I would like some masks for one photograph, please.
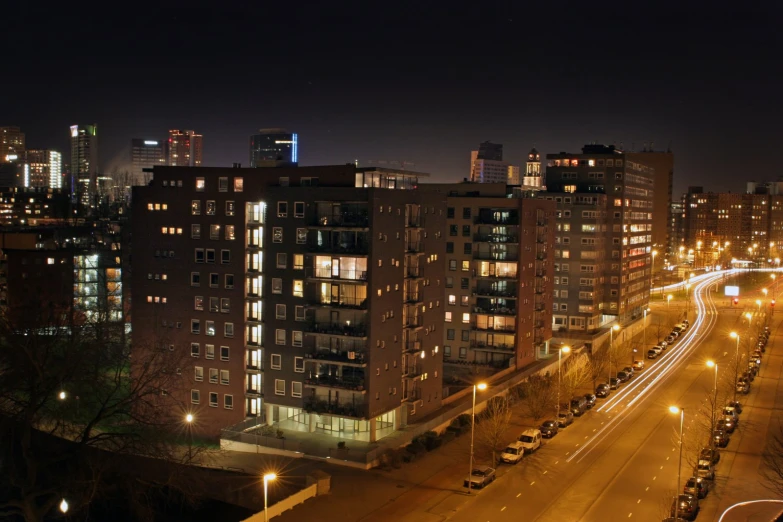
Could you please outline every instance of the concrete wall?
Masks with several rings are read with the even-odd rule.
[[[308,499],[317,496],[318,484],[312,484],[304,489],[269,507],[268,510],[269,519],[273,518],[303,502]],[[265,513],[262,511],[242,521],[245,522],[264,522],[265,518]]]

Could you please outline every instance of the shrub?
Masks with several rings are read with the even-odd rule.
[[[461,426],[470,425],[471,421],[471,415],[467,414],[461,414],[455,419],[459,424]]]
[[[449,429],[447,429],[441,434],[440,438],[443,444],[444,444],[453,440],[456,438],[456,432]]]
[[[345,449],[346,447],[346,442],[344,441],[339,441],[337,444],[338,449]]]
[[[414,441],[405,448],[410,453],[414,455],[418,455],[426,452],[426,447],[420,442]]]

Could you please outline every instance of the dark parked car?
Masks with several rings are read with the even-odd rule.
[[[713,438],[715,445],[724,448],[728,445],[729,441],[729,436],[725,431],[716,429],[713,433]]]
[[[647,358],[650,359],[656,359],[658,355],[659,352],[653,349],[649,349],[647,353]]]
[[[599,384],[596,388],[595,393],[596,397],[601,398],[605,398],[609,396],[610,392],[610,387],[608,384],[602,383],[604,384]]]
[[[671,511],[671,515],[674,516],[676,511],[678,517],[687,520],[695,520],[700,508],[698,499],[696,496],[688,494],[681,494],[672,504]],[[678,506],[674,506],[676,502]]]
[[[716,429],[724,431],[729,434],[733,433],[736,427],[736,424],[732,418],[728,417],[724,417],[717,420],[716,425]]]
[[[596,395],[587,393],[589,394],[584,394],[585,401],[586,399],[587,408],[590,409],[595,405],[596,401]]]
[[[632,366],[627,366],[622,369],[622,371],[626,373],[629,377],[629,378],[633,378],[634,376],[634,370]]]
[[[620,383],[620,381],[616,378],[612,377],[611,379],[610,377],[609,388],[613,390],[617,389]]]
[[[667,345],[671,345],[675,340],[677,338],[673,335],[670,335],[666,337],[665,340],[667,343]]]
[[[631,379],[629,374],[628,374],[624,371],[619,371],[616,375],[617,380],[621,383],[624,383]]]
[[[700,451],[699,460],[705,460],[710,462],[714,464],[720,461],[720,452],[717,448],[713,450],[714,449],[708,448],[704,448]]]
[[[542,437],[547,438],[551,438],[557,434],[559,430],[558,425],[554,420],[545,420],[539,428],[540,432],[541,430]]]
[[[742,406],[741,402],[737,401],[732,401],[727,404],[728,407],[733,407],[738,415],[742,413]]]
[[[635,360],[632,365],[634,370],[636,371],[640,371],[645,368],[645,364],[644,360]]]
[[[705,498],[709,490],[709,486],[710,482],[706,480],[701,477],[691,477],[686,483],[683,491],[684,493],[696,496],[700,499]]]

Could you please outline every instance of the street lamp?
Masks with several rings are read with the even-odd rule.
[[[475,409],[477,389],[482,391],[487,389],[487,383],[479,383],[473,385],[473,396],[471,418],[471,434],[470,457],[469,463],[468,486],[468,494],[470,494],[471,488],[471,477],[473,468],[474,450],[474,439],[475,417]]]
[[[611,357],[613,346],[613,336],[614,332],[620,330],[620,326],[616,324],[610,328],[610,344],[608,352],[608,379],[607,384],[611,385],[610,384],[611,378]]]
[[[733,400],[736,402],[737,397],[736,396],[737,391],[736,390],[737,379],[739,375],[739,364],[740,366],[739,352],[740,336],[737,332],[733,331],[730,333],[730,337],[736,339],[736,359],[735,382],[733,387],[734,389],[734,396]]]
[[[684,409],[676,406],[670,406],[669,411],[674,414],[680,414],[679,447],[679,456],[677,480],[675,491],[675,504],[674,521],[678,520],[679,508],[679,489],[681,482],[681,471],[682,459],[683,437],[684,415]]]
[[[62,498],[61,503],[59,505],[60,512],[64,514],[68,512],[69,508],[69,505],[66,499]]]
[[[706,363],[707,367],[714,368],[714,394],[712,408],[712,413],[711,417],[712,421],[712,426],[711,433],[714,433],[715,428],[716,424],[716,420],[715,415],[716,415],[717,395],[717,385],[718,369],[718,365],[715,361],[709,360]],[[712,448],[714,451],[714,437],[712,437]]]
[[[668,294],[667,297],[667,313],[670,307],[670,302],[673,296],[670,294]]]
[[[689,306],[690,299],[689,296],[689,291],[691,287],[691,283],[687,283],[685,286],[686,290],[686,309],[685,316],[686,320],[688,318]]]
[[[263,475],[264,500],[264,515],[265,522],[269,522],[268,507],[268,485],[269,481],[275,480],[277,478],[276,474],[272,473],[268,473]]]
[[[760,311],[762,302],[761,300],[756,300],[756,303],[758,307],[758,312],[760,316]]]
[[[652,293],[654,285],[654,276],[655,262],[655,258],[657,254],[657,250],[652,250],[651,255],[652,253],[652,258],[651,277],[651,281],[650,294],[652,297]]]
[[[188,461],[192,460],[192,445],[193,441],[192,434],[192,424],[194,420],[193,414],[189,413],[185,415],[185,420],[189,434],[188,453]]]
[[[651,310],[648,306],[643,312],[643,341],[643,345],[645,345],[647,341],[646,340],[646,332],[647,324],[646,317],[649,312],[651,312]]]
[[[569,353],[572,349],[568,346],[562,346],[558,353],[558,382],[557,393],[556,416],[556,422],[559,422],[560,405],[561,377],[561,367],[562,353]]]
[[[64,391],[60,391],[58,395],[58,398],[61,400],[65,400],[67,396],[66,392]]]

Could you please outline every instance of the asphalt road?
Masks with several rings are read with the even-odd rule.
[[[714,372],[705,365],[707,358],[718,361],[720,379],[731,371],[725,362],[733,357],[735,344],[728,336],[731,329],[745,334],[748,322],[733,310],[717,310],[714,303],[714,284],[707,277],[694,287],[694,306],[691,310],[692,328],[652,365],[553,439],[536,454],[527,458],[469,501],[450,519],[458,522],[535,520],[540,521],[633,519],[647,521],[661,520],[666,514],[675,490],[677,477],[679,416],[667,411],[670,404],[685,407],[685,432],[686,450],[695,432],[706,439],[706,429],[698,426],[704,417],[696,411],[708,407],[707,397],[713,388]],[[717,489],[703,501],[703,514],[698,520],[712,520],[720,505],[746,499],[725,476],[728,471],[743,478],[758,462],[777,387],[782,357],[774,354],[780,341],[772,338],[760,374],[753,383],[751,394],[742,398],[749,406],[741,416],[740,429],[734,434],[718,468]],[[737,449],[756,453],[755,457],[734,457]],[[690,466],[683,459],[682,482],[690,475]],[[694,308],[700,312],[694,319]],[[759,482],[753,479],[755,491]]]

